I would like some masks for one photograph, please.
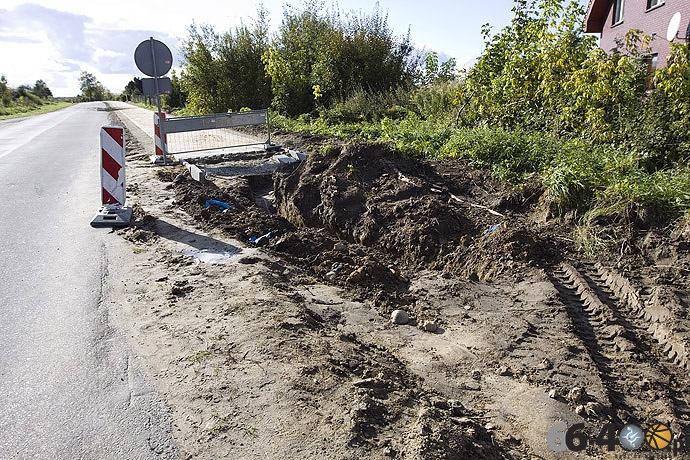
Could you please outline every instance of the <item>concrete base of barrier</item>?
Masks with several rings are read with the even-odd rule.
[[[164,155],[150,155],[150,159],[153,164],[160,165],[167,165],[176,164],[178,163],[174,161],[168,156],[165,160],[163,156]]]
[[[238,153],[232,154],[220,154],[194,158],[193,160],[215,160],[210,163],[203,163],[207,166],[201,168],[185,159],[180,159],[180,163],[188,169],[192,178],[201,183],[205,183],[207,175],[212,176],[221,176],[225,177],[234,176],[245,176],[270,175],[282,165],[284,164],[304,161],[308,158],[306,154],[292,150],[281,150],[267,157],[265,151],[257,152],[245,152],[245,155],[255,155],[252,159],[240,158]],[[255,156],[260,153],[262,156]]]
[[[122,227],[129,226],[132,214],[132,208],[128,207],[116,207],[104,205],[99,210],[92,220],[90,224],[93,227]]]
[[[279,154],[278,155],[274,155],[272,158],[282,164],[293,163],[298,161],[297,159],[292,157],[292,156],[287,155]]]

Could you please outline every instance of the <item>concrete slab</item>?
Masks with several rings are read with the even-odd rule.
[[[124,227],[129,226],[132,214],[132,208],[129,207],[115,208],[107,206],[102,206],[92,220],[90,224],[93,227]]]
[[[273,158],[274,159],[283,164],[292,163],[297,162],[298,160],[290,156],[282,154],[277,154],[279,155],[274,155]]]
[[[201,183],[205,183],[206,178],[206,174],[204,170],[193,164],[186,162],[181,162],[189,171],[192,178],[197,181]]]

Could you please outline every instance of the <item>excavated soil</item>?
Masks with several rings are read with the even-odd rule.
[[[151,167],[145,138],[128,135],[128,199],[135,203],[135,222],[120,233],[133,246],[133,260],[123,264],[121,296],[134,341],[173,412],[180,450],[189,458],[387,458],[410,459],[515,458],[672,458],[671,450],[654,452],[649,445],[634,453],[597,446],[594,441],[603,424],[666,424],[680,438],[690,427],[689,381],[690,349],[690,221],[668,221],[644,208],[595,222],[595,231],[616,236],[618,242],[591,258],[575,249],[573,219],[561,217],[548,206],[544,191],[536,184],[514,189],[496,181],[488,174],[450,161],[431,162],[400,156],[380,146],[346,145],[326,155],[312,154],[307,161],[284,166],[270,177],[212,177],[203,185],[193,180],[183,167]],[[581,453],[554,453],[545,441],[548,431],[558,422],[583,423],[591,444]],[[294,148],[307,147],[314,139],[285,134],[277,140]],[[407,324],[391,324],[391,312],[403,309],[411,319]],[[206,203],[218,199],[233,209]],[[198,255],[221,255],[213,262]]]

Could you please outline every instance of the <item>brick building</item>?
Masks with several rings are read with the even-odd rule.
[[[650,64],[655,67],[665,65],[667,56],[670,50],[669,42],[666,38],[669,24],[673,16],[679,13],[681,18],[679,29],[674,42],[686,42],[686,36],[690,26],[690,0],[590,0],[585,20],[585,33],[600,33],[600,47],[609,52],[616,47],[616,38],[623,38],[630,29],[638,29],[655,38],[651,43],[652,53]]]

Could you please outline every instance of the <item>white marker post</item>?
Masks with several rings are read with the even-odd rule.
[[[124,128],[117,126],[103,126],[100,134],[101,154],[101,188],[102,206],[91,222],[91,226],[98,227],[128,226],[131,219],[132,209],[124,206],[126,197],[125,182],[125,143]]]

